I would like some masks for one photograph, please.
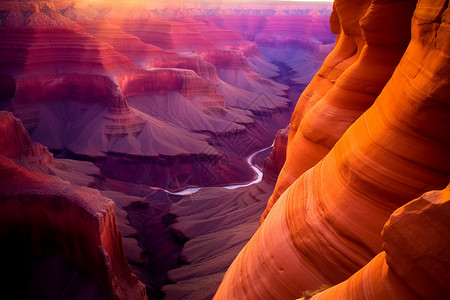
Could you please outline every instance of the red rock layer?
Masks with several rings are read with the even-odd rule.
[[[214,48],[214,44],[209,41],[195,28],[203,24],[201,23],[189,22],[191,23],[162,20],[135,20],[130,19],[126,20],[121,20],[120,23],[121,28],[127,32],[139,37],[143,42],[158,46],[163,49],[175,49],[178,51],[194,51],[198,49]]]
[[[31,172],[15,164],[9,157],[19,159],[18,155],[27,155],[39,153],[45,147],[32,143],[21,124],[8,113],[0,113],[0,122],[2,131],[0,153],[0,236],[5,243],[2,247],[1,253],[11,255],[11,259],[26,260],[35,258],[39,261],[48,257],[62,257],[69,267],[79,273],[82,277],[91,278],[99,288],[98,293],[109,298],[120,299],[146,299],[146,289],[131,272],[123,251],[122,238],[116,224],[116,217],[114,213],[114,204],[110,199],[102,197],[97,191],[72,185],[53,176],[43,175]],[[57,292],[66,293],[71,288],[76,295],[92,296],[95,290],[91,285],[85,286],[73,277],[66,282],[59,277],[66,274],[51,273],[54,265],[50,264],[49,269],[44,278],[21,278],[22,282],[13,282],[14,286],[20,286],[18,290],[11,290],[10,286],[6,287],[6,293],[14,292],[19,299],[22,292],[29,296],[42,296]],[[2,268],[2,272],[11,272],[5,278],[20,271],[13,269],[21,265],[18,261],[15,266],[7,265],[12,268]],[[30,257],[18,257],[16,252],[23,253]],[[27,272],[33,269],[33,264],[27,267]],[[39,282],[44,282],[44,287]],[[45,290],[44,294],[38,293]]]
[[[112,46],[116,51],[125,55],[138,65],[144,67],[149,67],[161,59],[163,52],[161,48],[142,42],[138,37],[128,34],[120,29],[119,27],[110,23],[106,20],[98,20],[94,21],[90,21],[78,22],[86,32],[92,34],[95,38]],[[64,14],[68,16],[68,13]]]
[[[33,1],[9,0],[0,2],[0,10],[15,10],[22,11],[39,12],[42,10],[50,9],[54,9],[56,7],[55,6],[52,0]]]
[[[410,39],[410,21],[415,4],[411,1],[401,1],[394,3],[390,1],[378,1],[369,6],[370,1],[361,2],[358,6],[356,2],[342,1],[335,1],[335,10],[331,18],[332,30],[340,29],[336,46],[324,62],[322,67],[302,94],[292,115],[286,163],[281,172],[273,195],[270,199],[266,210],[261,220],[265,218],[273,205],[281,195],[293,181],[323,158],[347,129],[365,110],[371,106],[391,76],[401,57]]]
[[[209,100],[209,106],[224,106],[223,96],[219,95],[216,90],[216,85],[212,82],[198,76],[194,71],[186,69],[154,68],[148,71],[135,72],[131,73],[126,73],[119,77],[117,80],[125,97],[144,94],[153,95],[166,94],[170,92],[178,92],[187,98],[191,99],[197,96],[203,96]]]
[[[448,121],[450,113],[448,70],[450,66],[449,51],[448,2],[419,1],[413,17],[411,42],[397,68],[375,102],[343,135],[328,154],[318,163],[302,175],[283,193],[255,234],[229,268],[216,294],[215,299],[247,298],[252,299],[282,299],[300,297],[303,291],[317,289],[323,284],[331,285],[343,281],[366,264],[382,250],[382,240],[379,233],[394,210],[427,191],[445,187],[450,180],[450,125]],[[353,9],[375,11],[387,3],[383,1],[373,1],[369,7],[366,3],[355,3],[347,9],[348,17]],[[396,253],[397,262],[388,262],[396,272],[405,265]],[[381,15],[389,10],[382,10],[375,15],[384,21]],[[446,269],[442,269],[439,274],[448,274]],[[341,36],[337,44],[342,42],[345,36]]]
[[[49,151],[47,147],[45,147],[38,143],[33,142],[30,138],[19,119],[13,117],[13,116],[10,112],[0,111],[0,137],[1,135],[0,151],[3,155],[14,160],[26,160],[30,162],[41,164],[50,163],[54,163],[53,156]]]
[[[53,10],[47,9],[41,12],[33,13],[10,10],[6,12],[5,20],[0,29],[0,37],[3,41],[0,45],[0,63],[2,67],[0,73],[5,74],[1,79],[9,88],[11,96],[14,96],[14,105],[26,104],[66,99],[75,100],[83,102],[99,102],[114,111],[127,111],[127,107],[122,98],[120,89],[113,78],[125,72],[139,69],[128,58],[112,49],[108,44],[100,42],[85,32],[76,24]]]
[[[445,190],[428,192],[417,199],[401,207],[394,212],[383,229],[384,251],[379,254],[360,270],[347,280],[308,299],[321,300],[331,299],[335,300],[370,299],[448,299],[450,295],[448,284],[450,277],[448,271],[450,267],[450,259],[446,252],[448,247],[448,239],[450,224],[450,185]]]

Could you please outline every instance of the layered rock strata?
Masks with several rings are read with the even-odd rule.
[[[332,285],[343,281],[357,271],[383,250],[380,232],[394,210],[427,191],[445,187],[450,179],[450,163],[448,154],[450,150],[450,125],[448,121],[450,110],[448,95],[450,86],[447,73],[450,66],[449,53],[448,2],[419,1],[412,18],[411,41],[393,74],[372,106],[365,111],[348,129],[322,160],[298,177],[281,196],[269,212],[256,233],[239,254],[228,270],[214,299],[251,298],[275,299],[300,297],[303,291],[319,289],[322,284]],[[367,15],[360,22],[367,25],[367,37],[371,36],[369,15],[385,5],[401,5],[406,3],[400,2],[394,4],[381,1],[355,3],[346,9],[348,13],[359,11],[361,16],[367,11]],[[296,137],[298,119],[307,115],[313,108],[307,100],[306,109],[301,107],[294,114],[291,132]],[[396,254],[395,259],[386,261],[398,272],[401,265],[404,273],[408,264]],[[433,269],[434,277],[446,276],[448,269]],[[415,280],[413,289],[434,289]],[[351,57],[340,66],[345,67],[353,61]],[[344,42],[345,36],[341,35],[337,44]],[[344,70],[340,68],[334,74],[345,74]],[[288,160],[290,143],[296,139],[292,138],[288,141]],[[375,261],[383,260],[382,254]],[[387,254],[394,249],[386,248]],[[336,2],[338,13],[340,3]],[[381,11],[376,17],[382,18]],[[387,23],[391,20],[379,19]]]
[[[246,41],[236,33],[189,18],[174,21],[153,16],[150,20],[136,13],[118,17],[120,10],[96,10],[91,7],[80,8],[76,5],[65,6],[59,0],[57,10],[51,5],[37,9],[17,6],[19,2],[11,1],[11,8],[0,12],[0,36],[3,42],[0,46],[0,86],[1,108],[12,111],[20,118],[33,139],[56,151],[65,153],[71,157],[93,160],[109,178],[171,188],[183,188],[172,183],[199,161],[209,169],[218,169],[214,162],[220,159],[228,161],[229,174],[220,171],[223,176],[216,181],[201,175],[202,170],[196,170],[187,185],[209,185],[247,181],[252,179],[252,173],[242,159],[254,149],[267,145],[280,127],[287,121],[279,117],[289,109],[289,100],[285,98],[288,87],[262,77],[251,69],[256,69],[263,74],[276,73],[277,67],[264,60],[253,42]],[[166,38],[175,42],[164,45],[165,50],[148,43],[150,39],[156,39],[166,29]],[[123,168],[124,160],[141,167],[139,177]],[[257,114],[263,113],[274,119],[275,129],[259,120]],[[246,139],[254,142],[254,148],[236,149],[236,145]],[[223,136],[236,142],[231,148],[221,147]],[[208,37],[214,37],[214,43],[198,43],[191,35],[206,41]],[[161,177],[150,170],[160,169]],[[269,135],[261,135],[259,131],[270,131]],[[252,56],[252,63],[248,61],[245,55]]]

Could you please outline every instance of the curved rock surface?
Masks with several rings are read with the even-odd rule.
[[[99,192],[88,188],[73,185],[54,176],[33,173],[15,163],[11,158],[21,163],[34,164],[53,163],[53,158],[43,146],[32,142],[18,120],[9,113],[0,112],[0,121],[2,134],[0,152],[0,233],[3,243],[1,254],[9,260],[2,265],[2,270],[5,280],[1,283],[4,293],[19,299],[71,297],[75,299],[146,299],[145,286],[132,274],[124,254],[121,235],[117,227],[114,204],[110,199],[102,197]],[[45,157],[48,159],[38,161],[25,161],[31,157]]]
[[[450,185],[442,191],[431,191],[401,207],[394,212],[384,227],[382,235],[384,242],[383,247],[384,251],[379,254],[360,270],[344,282],[314,296],[308,299],[318,300],[323,299],[445,299],[450,297],[448,286],[450,275],[445,271],[450,269],[450,260],[446,253],[448,246],[447,238],[450,222]]]
[[[298,102],[292,117],[286,163],[281,172],[273,195],[269,201],[268,207],[262,217],[263,220],[275,202],[293,181],[323,158],[353,122],[366,110],[371,106],[391,76],[405,50],[410,38],[410,21],[415,4],[411,1],[402,1],[394,3],[380,1],[375,5],[369,6],[370,0],[358,6],[353,6],[352,2],[336,1],[334,14],[331,20],[333,29],[340,28],[337,45],[324,62],[322,67],[302,94]],[[337,15],[338,19],[333,17]]]
[[[256,233],[239,254],[228,270],[216,294],[215,299],[247,298],[252,299],[276,299],[300,297],[305,290],[317,290],[322,284],[333,285],[343,281],[357,271],[383,250],[380,232],[394,210],[427,191],[445,187],[450,180],[450,124],[448,120],[450,114],[448,70],[450,66],[449,53],[448,1],[433,2],[424,0],[418,3],[412,19],[411,41],[393,74],[372,106],[365,111],[348,129],[324,158],[297,178],[281,196],[269,212]],[[352,17],[358,10],[360,15],[376,11],[379,6],[394,4],[384,1],[356,2],[346,10]],[[334,73],[340,75],[351,69],[350,63],[358,58],[353,57]],[[296,110],[292,125],[297,124],[297,118],[307,114],[311,109],[307,103],[307,109]],[[399,258],[398,264],[388,259],[387,263],[398,272],[407,265]],[[441,269],[432,276],[448,276],[448,269]],[[367,21],[367,38],[371,30],[368,14],[361,22]],[[377,265],[384,259],[382,254],[375,259]],[[345,40],[345,36],[341,35],[338,44]],[[413,282],[420,291],[420,283]],[[290,128],[294,135],[297,128]],[[394,250],[386,248],[387,254]],[[326,59],[329,63],[333,54]],[[394,5],[401,5],[406,3],[398,2]],[[339,13],[339,1],[336,5]],[[381,13],[374,16],[381,18]]]

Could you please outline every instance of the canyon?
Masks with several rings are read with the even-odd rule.
[[[328,29],[330,4],[270,4],[257,6],[217,4],[205,5],[193,4],[130,2],[126,5],[99,1],[0,1],[0,109],[13,113],[2,115],[1,153],[3,165],[1,197],[5,206],[2,236],[8,241],[3,253],[18,262],[21,256],[27,259],[21,265],[13,262],[4,271],[16,274],[7,291],[23,290],[19,297],[53,297],[58,294],[76,298],[161,299],[212,298],[227,267],[255,230],[283,163],[287,133],[285,127],[300,94],[334,44],[335,37]],[[44,280],[20,282],[20,278],[40,278],[47,268],[53,270]],[[75,240],[69,244],[59,241],[65,235]],[[92,259],[99,260],[98,267],[88,268]],[[88,226],[90,234],[84,241],[83,227]],[[25,188],[10,182],[27,182],[31,184]],[[29,229],[36,221],[37,229],[34,233]],[[242,23],[249,23],[244,33]],[[64,218],[74,219],[65,225]]]
[[[448,253],[450,154],[449,1],[336,0],[332,3],[269,2],[247,3],[153,1],[49,0],[45,1],[0,1],[0,230],[3,279],[0,285],[5,294],[22,299],[441,299],[450,298]]]

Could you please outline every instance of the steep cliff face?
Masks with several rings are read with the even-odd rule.
[[[401,57],[410,39],[410,22],[415,3],[411,1],[401,1],[394,4],[388,1],[381,1],[369,6],[370,0],[357,5],[351,2],[344,2],[335,1],[335,10],[331,19],[332,29],[339,33],[335,48],[326,59],[322,67],[302,94],[291,119],[291,127],[287,152],[287,161],[280,174],[274,193],[262,218],[263,220],[275,202],[293,181],[323,158],[347,129],[361,114],[371,106],[391,76]]]
[[[274,141],[273,149],[269,156],[268,156],[264,162],[263,171],[263,176],[262,180],[268,183],[275,183],[284,164],[286,160],[286,149],[290,126],[280,130],[277,134]]]
[[[0,233],[3,244],[1,251],[2,256],[8,258],[1,271],[7,280],[1,284],[5,294],[22,299],[40,297],[48,298],[65,297],[74,297],[78,299],[146,299],[145,287],[131,272],[123,251],[122,237],[117,227],[114,211],[114,204],[110,199],[102,197],[99,192],[88,188],[73,185],[56,177],[31,172],[15,163],[14,160],[23,165],[53,163],[53,158],[43,146],[32,142],[19,121],[3,111],[0,115],[1,132],[0,163],[0,215]],[[29,159],[36,157],[48,157],[44,160]]]
[[[450,179],[450,122],[448,70],[450,66],[449,53],[448,2],[419,1],[412,17],[411,41],[397,66],[388,58],[380,69],[394,71],[389,80],[389,73],[372,73],[364,67],[364,59],[370,58],[371,40],[382,56],[399,58],[407,36],[390,36],[385,30],[390,22],[407,21],[412,2],[339,2],[335,3],[342,31],[335,50],[327,59],[321,71],[328,70],[328,79],[316,77],[300,99],[300,103],[293,115],[285,168],[290,168],[296,140],[301,137],[310,145],[321,145],[317,149],[321,156],[309,158],[316,164],[294,172],[288,180],[292,183],[273,206],[269,205],[260,227],[229,268],[214,299],[250,298],[282,299],[300,297],[303,291],[318,289],[322,284],[333,285],[347,279],[383,250],[380,232],[394,210],[427,191],[445,187]],[[378,274],[386,274],[386,267],[392,268],[401,278],[373,278],[374,286],[389,289],[389,280],[405,281],[399,285],[406,296],[411,289],[422,297],[433,299],[446,294],[440,279],[432,285],[414,276],[407,259],[399,253],[409,254],[397,239],[407,231],[409,221],[399,222],[389,230],[389,224],[384,233],[386,254],[381,254],[353,279],[366,286],[358,277],[365,276],[375,263]],[[322,96],[336,106],[332,110],[334,116],[328,126],[324,119],[325,110],[314,118],[312,113],[318,110]],[[434,277],[448,278],[448,261],[432,263],[427,271]],[[352,89],[347,77],[352,79],[358,98],[345,97],[348,103],[335,101],[332,96]],[[411,252],[412,258],[422,250],[434,257],[440,251],[432,252],[432,244],[425,243],[427,248]],[[369,95],[357,91],[363,85],[359,78],[368,80]],[[331,133],[320,134],[321,130],[312,134],[315,122],[319,123]],[[396,33],[405,33],[408,24],[399,22]],[[351,295],[354,280],[344,286],[345,292]],[[378,43],[374,37],[382,32],[388,35]],[[376,290],[370,299],[377,299],[385,292]],[[400,10],[384,9],[392,5],[405,8]],[[392,11],[406,13],[397,17],[388,14]],[[347,53],[347,59],[339,59],[338,52]],[[437,243],[448,244],[436,235]],[[364,35],[359,34],[358,19]],[[386,54],[381,51],[385,46],[389,49]],[[279,178],[284,182],[288,176],[284,175]],[[356,112],[364,112],[358,119]],[[308,118],[314,122],[306,126]],[[366,78],[371,73],[377,78]],[[371,64],[380,63],[380,57]],[[351,118],[343,121],[342,115]],[[445,225],[447,217],[441,217]],[[429,219],[427,211],[423,217]],[[380,93],[377,98],[373,93]]]

